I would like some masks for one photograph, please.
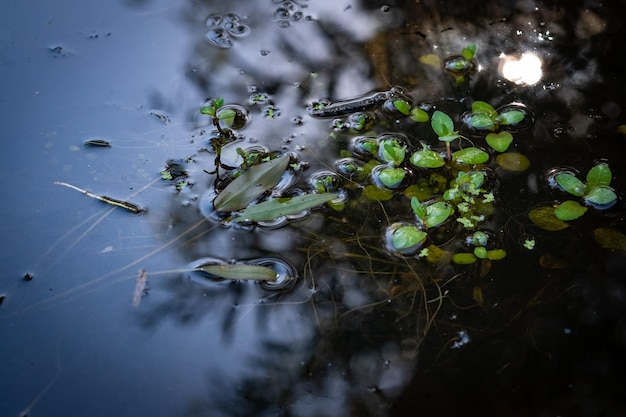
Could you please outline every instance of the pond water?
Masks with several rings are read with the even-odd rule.
[[[3,272],[0,276],[0,416],[407,416],[412,415],[616,416],[625,415],[626,261],[624,193],[626,186],[626,91],[623,70],[626,5],[587,1],[531,1],[467,2],[336,0],[175,1],[171,0],[7,2],[0,20],[0,111],[5,121],[0,153],[2,174],[8,180],[0,210]],[[251,221],[245,206],[258,202],[256,196],[226,211],[215,195],[253,187],[241,153],[258,168],[289,154],[264,200],[294,202],[300,196],[338,192],[342,199]],[[245,123],[220,133],[205,107],[220,97],[229,109],[243,109]],[[234,279],[223,274],[263,274],[275,271],[279,280]],[[436,132],[437,110],[450,116],[455,128]],[[96,198],[140,206],[138,215]],[[490,129],[481,124],[492,109],[499,125]],[[236,166],[242,172],[238,187],[227,188]],[[435,161],[436,168],[417,165],[417,157]],[[458,131],[449,151],[441,139]],[[492,105],[481,113],[471,107],[476,101]],[[220,130],[228,128],[230,113],[222,113]],[[485,154],[487,161],[461,162]]]

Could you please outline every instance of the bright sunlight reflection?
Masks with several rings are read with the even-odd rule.
[[[537,55],[530,53],[523,53],[521,57],[510,55],[501,54],[500,59],[499,72],[504,78],[517,84],[534,85],[542,78],[542,61]]]

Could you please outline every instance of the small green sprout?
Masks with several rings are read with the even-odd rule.
[[[529,238],[531,239],[526,239],[523,244],[523,247],[528,250],[532,250],[535,248],[536,242],[534,238]]]

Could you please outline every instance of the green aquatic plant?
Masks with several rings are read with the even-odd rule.
[[[510,132],[501,130],[501,126],[514,126],[523,121],[526,116],[524,112],[518,109],[512,108],[505,108],[500,113],[490,104],[483,101],[476,101],[472,103],[471,112],[467,122],[471,128],[481,131],[488,131],[485,140],[490,147],[498,152],[505,152],[509,147],[512,142],[513,137]]]
[[[612,173],[608,164],[604,162],[597,164],[589,170],[586,176],[586,183],[579,179],[573,173],[565,172],[559,173],[554,176],[554,180],[561,189],[574,196],[579,197],[588,205],[600,209],[608,208],[616,202],[617,196],[615,192],[610,186],[612,178]],[[567,200],[555,208],[554,214],[558,219],[566,221],[574,220],[580,217],[586,213],[588,208],[583,206],[577,201],[571,200]]]

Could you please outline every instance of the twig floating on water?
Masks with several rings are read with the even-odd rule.
[[[91,140],[87,140],[84,142],[84,146],[93,147],[112,147],[111,143],[109,141],[101,139],[89,139]]]
[[[139,273],[136,282],[135,291],[134,289],[132,305],[135,308],[139,306],[142,297],[145,291],[147,282],[147,272],[143,269],[139,271]]]
[[[109,204],[123,208],[135,214],[140,214],[143,210],[142,208],[135,204],[121,200],[116,199],[106,196],[102,196],[94,194],[87,190],[82,189],[73,185],[63,182],[54,182],[54,184],[64,186],[80,192],[90,197]]]

